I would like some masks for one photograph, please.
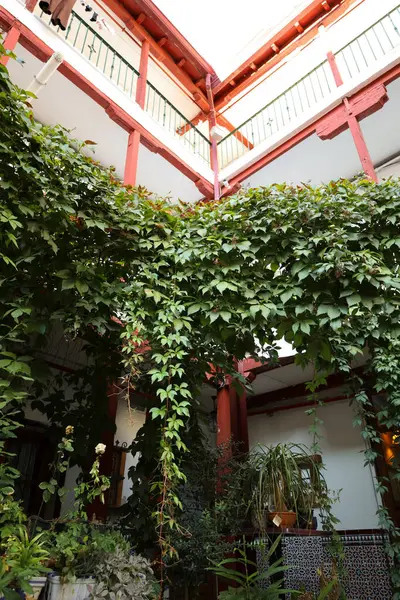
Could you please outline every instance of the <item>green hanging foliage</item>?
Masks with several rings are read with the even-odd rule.
[[[0,65],[0,307],[2,312],[0,350],[1,424],[7,435],[13,435],[12,407],[26,401],[31,384],[43,384],[43,377],[36,376],[36,349],[44,344],[54,324],[61,323],[65,335],[84,339],[92,358],[91,369],[80,374],[82,386],[101,373],[104,384],[123,373],[121,385],[133,387],[141,385],[153,391],[157,401],[150,411],[158,427],[158,479],[153,482],[151,492],[158,502],[154,512],[162,555],[170,552],[169,531],[179,528],[180,499],[177,490],[186,477],[180,466],[186,448],[182,434],[196,396],[211,363],[237,378],[233,364],[247,355],[276,357],[277,340],[284,338],[297,350],[297,364],[313,364],[316,376],[309,389],[314,393],[325,375],[336,371],[350,375],[364,437],[373,444],[366,453],[366,462],[374,463],[380,430],[400,426],[400,277],[400,184],[396,179],[382,183],[337,181],[320,187],[279,185],[243,191],[217,203],[175,206],[142,190],[122,187],[111,169],[104,169],[84,152],[85,144],[72,141],[63,127],[46,127],[33,118],[28,95],[11,84],[6,69]],[[380,522],[392,535],[391,553],[399,560],[399,534],[384,506],[379,511]],[[3,501],[12,491],[13,471],[1,463]],[[352,362],[364,355],[368,378],[352,373]],[[386,490],[389,482],[382,477],[378,483],[380,493]],[[378,405],[372,399],[373,394],[386,393]],[[96,398],[86,408],[96,414]],[[392,464],[393,476],[399,478],[397,466]]]

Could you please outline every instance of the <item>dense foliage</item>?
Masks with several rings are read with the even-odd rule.
[[[49,375],[40,370],[37,349],[45,345],[55,323],[62,324],[64,335],[83,338],[91,358],[89,366],[75,376],[76,394],[71,413],[75,420],[66,423],[68,409],[61,402],[57,411],[48,403],[47,412],[57,425],[74,425],[83,443],[105,425],[84,415],[106,416],[106,383],[124,372],[120,387],[146,386],[158,398],[151,413],[158,426],[158,463],[160,476],[153,481],[152,494],[158,501],[155,511],[162,553],[170,551],[169,531],[177,527],[177,511],[182,505],[176,490],[186,478],[180,466],[186,447],[182,437],[192,404],[210,363],[235,376],[234,360],[261,352],[275,356],[276,341],[284,337],[297,351],[297,363],[314,365],[316,376],[309,389],[314,391],[327,373],[339,371],[349,374],[353,384],[363,434],[368,442],[379,442],[375,421],[383,428],[399,427],[400,300],[398,267],[400,256],[400,184],[395,180],[376,185],[368,181],[331,183],[317,188],[280,185],[243,191],[218,203],[193,206],[171,204],[144,191],[124,188],[113,175],[84,154],[84,144],[72,143],[64,128],[43,126],[33,118],[26,94],[11,84],[6,69],[0,66],[0,125],[1,361],[1,424],[5,436],[13,435],[12,408],[48,386]],[[10,495],[15,473],[3,462],[0,503]],[[352,361],[365,355],[370,379],[352,374]],[[398,537],[385,507],[380,509],[380,523]],[[388,394],[379,405],[374,405],[370,394],[384,391]],[[372,446],[365,456],[372,463],[377,453]],[[378,492],[386,491],[387,480],[378,481]]]

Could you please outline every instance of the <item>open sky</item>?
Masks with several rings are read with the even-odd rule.
[[[154,0],[156,4],[202,56],[213,66],[221,80],[226,77],[256,50],[267,41],[272,32],[285,24],[291,16],[309,4],[311,0],[158,0]]]

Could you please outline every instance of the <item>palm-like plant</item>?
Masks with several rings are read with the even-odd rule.
[[[321,472],[321,465],[310,458],[311,452],[306,446],[289,443],[268,447],[261,445],[256,446],[250,454],[247,466],[250,501],[249,505],[258,528],[263,529],[266,525],[266,515],[273,512],[282,513],[291,512],[303,515],[306,520],[310,521],[313,508],[319,506],[321,498],[327,495],[328,491],[325,480]],[[301,466],[306,464],[309,471],[309,477],[305,478]]]
[[[41,533],[31,538],[25,526],[19,526],[13,534],[9,536],[5,544],[5,549],[2,562],[4,569],[3,577],[0,577],[0,596],[4,596],[7,600],[11,600],[21,598],[15,590],[21,589],[25,592],[32,593],[32,588],[30,584],[30,580],[51,571],[45,565],[49,557],[49,553],[46,548],[45,539],[45,534]]]
[[[226,591],[219,593],[219,600],[278,600],[280,597],[292,592],[297,593],[292,590],[286,590],[282,589],[283,577],[271,583],[272,578],[284,573],[289,567],[282,565],[283,557],[279,558],[270,565],[269,564],[280,542],[280,535],[271,546],[265,556],[265,562],[269,565],[267,569],[260,574],[257,564],[248,558],[246,550],[247,545],[243,539],[243,548],[235,548],[235,554],[240,555],[234,558],[227,558],[209,569],[214,572],[217,576],[236,583],[238,587],[231,587]],[[267,581],[269,584],[267,589],[262,589],[259,584],[263,581]],[[236,570],[226,565],[238,565],[242,566],[241,570]]]

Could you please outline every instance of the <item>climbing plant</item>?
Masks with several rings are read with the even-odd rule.
[[[187,449],[182,435],[201,384],[212,363],[219,373],[235,374],[234,363],[247,355],[274,357],[279,339],[285,338],[297,350],[296,362],[301,365],[313,364],[316,375],[312,390],[332,371],[349,375],[364,439],[372,443],[366,453],[366,462],[375,462],[379,428],[398,428],[400,417],[400,293],[399,263],[400,183],[394,179],[378,185],[365,180],[333,182],[319,187],[279,185],[242,191],[219,202],[198,205],[172,204],[143,190],[123,187],[112,169],[104,169],[92,158],[92,144],[73,141],[65,128],[44,126],[32,117],[32,98],[11,83],[6,69],[0,65],[0,256],[1,360],[1,425],[13,436],[12,410],[47,387],[48,375],[39,370],[40,353],[57,325],[65,336],[84,340],[90,364],[75,375],[76,397],[71,409],[60,402],[56,412],[50,400],[42,406],[57,423],[77,426],[76,421],[65,422],[65,412],[82,404],[89,415],[105,414],[107,383],[115,379],[128,392],[137,385],[149,389],[156,399],[150,411],[158,430],[157,470],[150,489],[155,501],[154,515],[162,557],[171,552],[170,531],[179,529],[180,498],[177,491],[186,478],[180,462]],[[380,524],[392,533],[391,553],[399,558],[399,535],[385,507],[379,510]],[[13,472],[1,464],[5,495],[12,493]],[[354,359],[366,360],[365,376],[352,372]],[[88,396],[78,390],[96,383],[100,392]],[[386,491],[389,482],[383,477],[377,482],[380,494]],[[377,404],[372,396],[386,393]]]

